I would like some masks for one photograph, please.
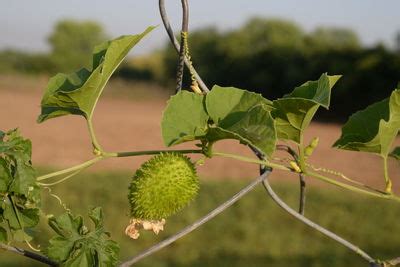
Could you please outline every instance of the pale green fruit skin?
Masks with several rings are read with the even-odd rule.
[[[136,172],[130,184],[128,197],[131,205],[131,216],[138,219],[151,220],[159,220],[168,217],[177,212],[187,205],[197,195],[199,188],[199,180],[197,176],[195,166],[187,156],[177,153],[163,153],[152,158],[141,166]]]

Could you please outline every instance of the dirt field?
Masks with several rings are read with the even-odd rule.
[[[5,130],[19,127],[23,135],[31,139],[33,144],[33,160],[35,165],[60,168],[74,165],[91,158],[91,146],[84,119],[78,116],[68,116],[47,121],[42,124],[37,124],[36,119],[40,111],[41,94],[46,84],[47,78],[36,78],[22,79],[10,76],[0,77],[0,129]],[[125,94],[118,96],[118,92],[109,93],[99,101],[94,119],[94,123],[99,141],[107,151],[123,151],[160,149],[164,148],[161,138],[160,121],[167,97],[163,95],[156,97],[154,93],[149,97],[141,97],[135,100],[135,88],[129,95]],[[380,161],[373,155],[342,151],[330,148],[333,143],[340,135],[340,127],[336,125],[313,123],[307,134],[308,140],[315,136],[319,136],[321,141],[319,146],[312,158],[312,162],[316,165],[337,170],[345,173],[349,176],[374,185],[382,186],[382,182]],[[198,169],[204,177],[225,178],[249,178],[257,175],[257,166],[226,159],[212,159]],[[133,171],[143,162],[144,157],[138,158],[112,159],[98,163],[92,170],[129,170]],[[222,142],[216,146],[216,150],[243,154],[252,156],[248,149],[235,142]],[[392,161],[390,167],[393,180],[398,182],[399,165]],[[297,179],[294,175],[290,178],[278,171],[274,175],[274,179]],[[184,145],[178,148],[193,148],[193,146]]]

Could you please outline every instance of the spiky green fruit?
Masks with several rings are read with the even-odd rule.
[[[131,206],[131,216],[135,218],[147,220],[158,220],[166,218],[180,210],[185,206],[197,195],[199,187],[199,182],[194,165],[187,156],[177,153],[163,153],[152,158],[143,164],[136,172],[131,182],[129,189],[129,198]]]

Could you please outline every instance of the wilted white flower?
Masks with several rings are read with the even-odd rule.
[[[166,222],[164,218],[160,221],[155,220],[151,220],[131,219],[129,223],[131,223],[126,227],[125,232],[125,234],[129,236],[129,237],[133,239],[137,239],[140,235],[139,230],[142,229],[149,231],[153,231],[156,234],[160,233],[159,232],[164,230],[164,226]]]

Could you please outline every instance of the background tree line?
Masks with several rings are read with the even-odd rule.
[[[280,97],[305,81],[316,79],[324,72],[331,74],[344,74],[343,78],[334,89],[331,112],[320,112],[320,119],[336,120],[388,96],[400,79],[400,51],[387,49],[383,44],[367,48],[362,46],[358,37],[352,30],[341,28],[318,28],[309,34],[296,24],[290,21],[275,19],[253,18],[239,28],[231,31],[220,31],[215,28],[206,28],[191,32],[188,40],[194,65],[208,85],[233,86],[258,92],[270,99]],[[60,72],[69,72],[82,66],[90,67],[90,61],[92,48],[106,39],[107,35],[102,27],[97,22],[65,20],[57,24],[48,39],[52,50],[47,54],[32,54],[10,50],[0,52],[0,72],[46,73],[50,75]],[[177,57],[170,44],[166,42],[165,47],[150,54],[129,59],[118,71],[117,76],[124,79],[141,80],[158,83],[173,88]],[[188,85],[190,75],[186,74],[186,85]]]
[[[306,33],[297,25],[289,21],[254,18],[246,23],[242,28],[228,32],[221,32],[214,28],[203,29],[192,33],[189,39],[192,58],[196,68],[208,84],[216,84],[224,86],[233,86],[254,91],[262,94],[269,99],[274,99],[289,93],[292,89],[308,80],[315,80],[324,72],[331,74],[342,74],[343,78],[334,89],[331,108],[329,112],[321,111],[319,119],[337,120],[367,106],[369,104],[387,97],[400,80],[400,53],[389,50],[382,45],[370,48],[366,48],[362,46],[357,35],[349,29],[331,28],[319,28],[310,33]],[[165,49],[164,60],[167,75],[164,77],[174,77],[176,56],[170,47]]]

